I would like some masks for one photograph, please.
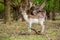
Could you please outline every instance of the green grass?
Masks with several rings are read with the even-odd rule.
[[[47,39],[43,37],[45,36],[41,36],[33,35],[34,36],[31,35],[29,36],[21,36],[17,38],[0,38],[0,40],[45,40]]]
[[[10,38],[0,38],[0,40],[10,40]]]
[[[14,38],[10,40],[46,40],[46,38],[34,36],[33,37],[31,36],[32,37],[29,37],[25,38],[27,37],[23,38],[24,37],[18,38]]]
[[[20,21],[18,22],[13,22],[9,25],[10,24],[2,24],[1,22],[0,27],[0,40],[47,40],[49,39],[45,36],[47,35],[37,35],[35,33],[33,30],[30,34],[31,34],[31,35],[20,35],[22,33],[28,33],[28,24],[27,26],[26,22],[22,22]],[[60,21],[47,21],[45,25],[45,30],[44,34],[48,34],[48,37],[53,40],[60,40]],[[41,26],[36,24],[35,23],[32,27],[36,29],[37,30],[41,30]],[[32,35],[33,34],[34,34],[36,35]]]

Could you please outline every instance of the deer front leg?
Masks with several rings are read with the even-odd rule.
[[[31,29],[32,23],[29,23],[28,32],[31,32]]]

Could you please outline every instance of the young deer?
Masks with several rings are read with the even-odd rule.
[[[22,10],[22,14],[25,20],[28,24],[29,28],[28,26],[28,31],[31,32],[31,28],[33,23],[37,23],[38,24],[39,23],[41,25],[42,29],[41,33],[42,32],[44,32],[44,27],[45,27],[44,23],[45,19],[46,11],[40,12],[38,14],[34,15],[27,15],[27,14],[26,10]]]

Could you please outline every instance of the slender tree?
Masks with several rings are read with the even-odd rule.
[[[46,10],[47,19],[49,20],[50,18],[50,10]],[[45,1],[49,3],[49,0],[47,0]],[[50,1],[51,1],[52,0],[50,0]],[[49,5],[48,6],[49,8]]]
[[[55,16],[56,10],[56,0],[54,0],[54,1],[53,5],[54,3],[53,7],[52,16],[52,20],[55,20]]]
[[[10,23],[11,22],[11,18],[10,9],[10,0],[4,0],[4,11],[5,11],[4,15],[5,23],[7,22]]]

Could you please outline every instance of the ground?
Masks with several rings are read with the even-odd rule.
[[[17,22],[15,21],[10,24],[6,24],[0,23],[0,40],[60,40],[60,20],[54,21],[50,21],[50,20],[46,22],[45,23],[45,31],[42,35],[38,35],[33,31],[30,33],[28,33],[27,29],[28,31],[28,25],[25,21],[21,22],[23,21],[20,21]],[[41,26],[38,24],[33,24],[33,26],[32,27],[37,30],[40,30],[41,32]],[[24,34],[26,35],[21,35]],[[29,35],[28,36],[28,34],[29,34]]]

